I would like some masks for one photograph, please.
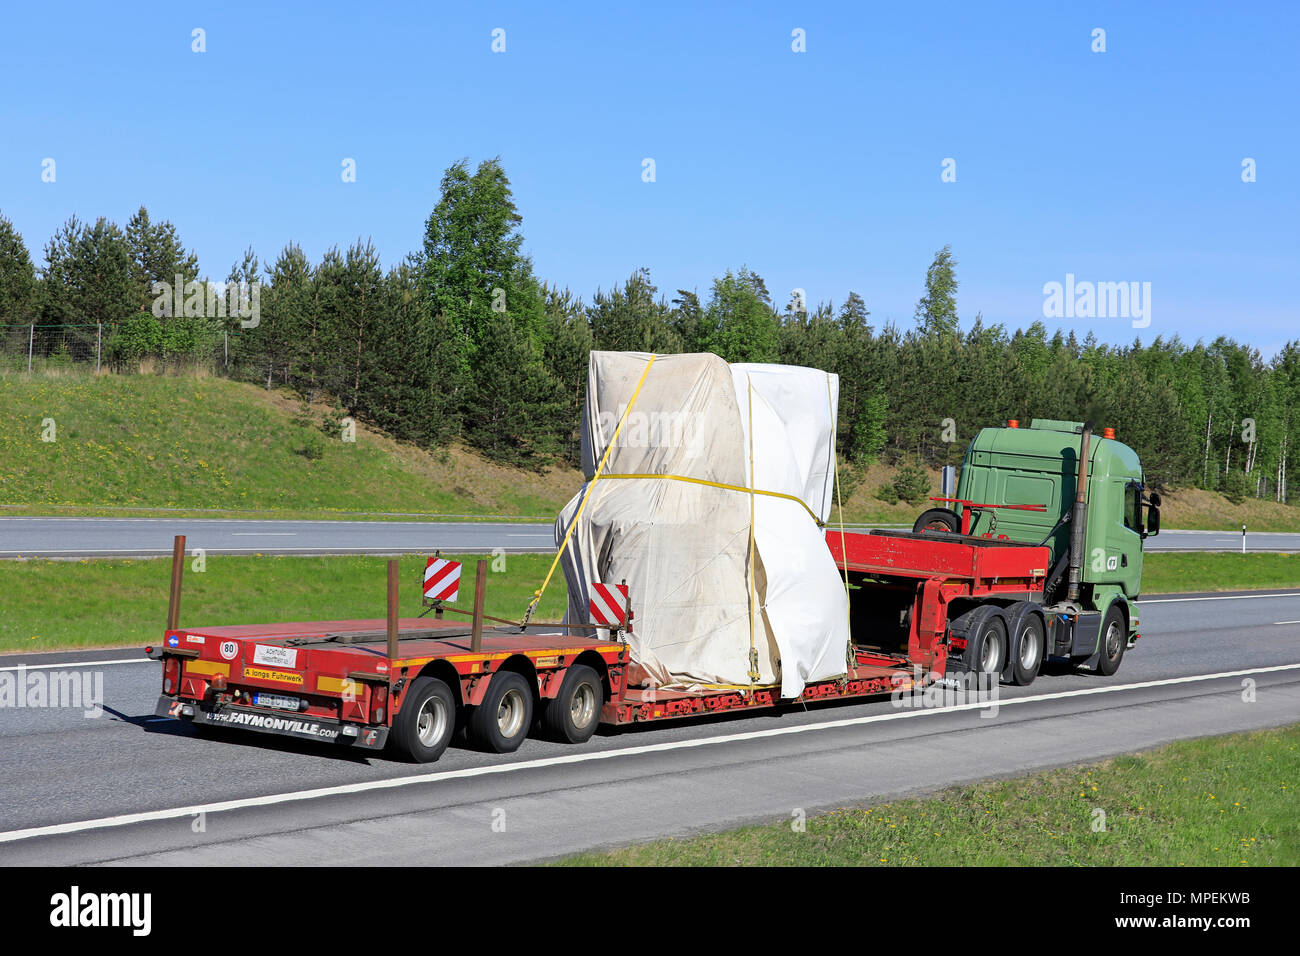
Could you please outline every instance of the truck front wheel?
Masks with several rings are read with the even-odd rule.
[[[475,708],[470,720],[470,733],[475,742],[487,750],[498,753],[509,753],[517,750],[527,736],[533,721],[533,693],[525,679],[515,672],[499,671],[493,675],[481,704]]]
[[[1110,676],[1117,672],[1121,664],[1127,642],[1127,636],[1124,616],[1119,607],[1112,605],[1108,610],[1104,620],[1097,670],[1101,675]]]
[[[397,752],[409,760],[424,763],[436,761],[446,749],[455,728],[456,708],[454,696],[445,681],[429,676],[415,678],[407,692],[400,711],[394,720],[390,740]]]

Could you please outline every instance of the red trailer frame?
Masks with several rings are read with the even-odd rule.
[[[851,606],[882,589],[911,606],[905,652],[854,645],[849,670],[842,678],[808,685],[796,701],[783,700],[775,687],[671,689],[629,686],[630,650],[617,630],[611,640],[571,635],[551,624],[549,632],[525,634],[518,625],[482,631],[482,574],[477,587],[472,626],[424,618],[396,619],[396,562],[390,562],[388,619],[186,628],[178,628],[180,565],[174,554],[171,607],[163,644],[145,651],[163,662],[163,692],[156,713],[213,725],[228,726],[378,749],[384,746],[411,682],[424,675],[440,678],[454,691],[458,708],[481,704],[493,676],[506,671],[522,675],[542,702],[558,696],[569,668],[582,663],[599,673],[605,696],[600,722],[612,725],[892,693],[944,675],[950,647],[949,610],[954,601],[1040,601],[1049,563],[1049,549],[991,538],[891,532],[852,533],[831,531],[828,545],[850,588]],[[183,559],[183,538],[176,551]]]

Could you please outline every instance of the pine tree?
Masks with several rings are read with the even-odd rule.
[[[663,300],[655,301],[657,290],[651,281],[649,271],[643,268],[633,273],[622,287],[607,293],[597,290],[589,312],[589,322],[595,348],[600,350],[669,353],[681,351],[682,342],[672,325],[671,311]]]
[[[156,224],[151,222],[147,209],[142,205],[128,222],[125,235],[131,261],[130,268],[132,281],[137,290],[139,311],[149,311],[162,290],[155,291],[155,283],[162,283],[174,292],[177,275],[181,276],[182,295],[186,284],[198,280],[199,270],[197,256],[184,249],[174,224],[165,220]]]
[[[98,334],[95,325],[110,329],[137,312],[138,298],[131,276],[130,253],[125,237],[116,225],[101,216],[92,227],[72,216],[46,245],[45,255],[47,264],[42,277],[42,323],[62,327],[62,342],[76,348],[82,359],[92,359]]]
[[[38,305],[38,287],[35,268],[22,237],[15,229],[11,221],[0,214],[0,325],[18,325],[33,322]]]

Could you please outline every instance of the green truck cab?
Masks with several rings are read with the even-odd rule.
[[[942,515],[939,508],[922,515],[914,530],[933,529],[955,531],[966,523],[968,533],[1035,545],[1048,544],[1052,563],[1041,599],[1046,616],[1061,626],[1048,627],[1056,639],[1048,641],[1048,654],[1059,659],[1067,658],[1103,672],[1114,672],[1124,647],[1131,647],[1137,636],[1144,539],[1159,532],[1159,494],[1146,497],[1141,463],[1136,453],[1106,430],[1102,438],[1093,435],[1091,423],[1035,419],[1026,429],[1011,421],[1007,427],[984,428],[974,437],[962,461],[953,508]],[[1085,493],[1079,496],[1081,475]]]

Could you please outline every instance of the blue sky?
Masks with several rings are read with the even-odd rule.
[[[127,219],[139,203],[175,223],[207,274],[220,279],[250,243],[266,263],[291,239],[316,260],[328,246],[370,237],[389,266],[419,245],[443,169],[456,159],[500,156],[511,179],[536,273],[587,298],[647,265],[661,291],[708,287],[713,276],[744,264],[761,274],[780,305],[797,286],[814,302],[860,292],[877,321],[909,326],[930,258],[947,242],[958,260],[960,315],[1017,327],[1042,318],[1045,282],[1151,282],[1151,325],[1139,334],[1208,338],[1225,332],[1270,353],[1300,333],[1294,281],[1300,272],[1299,4],[721,4],[463,5],[323,3],[302,4],[10,4],[0,39],[7,89],[0,101],[0,211],[20,229],[35,257],[66,217]],[[1138,334],[1124,317],[1043,321],[1125,343]],[[191,52],[193,28],[205,29],[207,53]],[[1242,159],[1256,160],[1257,182],[1242,183]],[[357,182],[341,182],[343,159],[356,160]],[[56,182],[40,181],[44,158],[56,160]],[[506,52],[491,52],[493,28],[505,29]],[[793,29],[806,31],[806,53],[791,51]],[[940,181],[944,159],[956,160],[956,182]],[[644,158],[655,159],[656,182],[641,181]],[[1093,53],[1093,29],[1105,29],[1106,52]]]

